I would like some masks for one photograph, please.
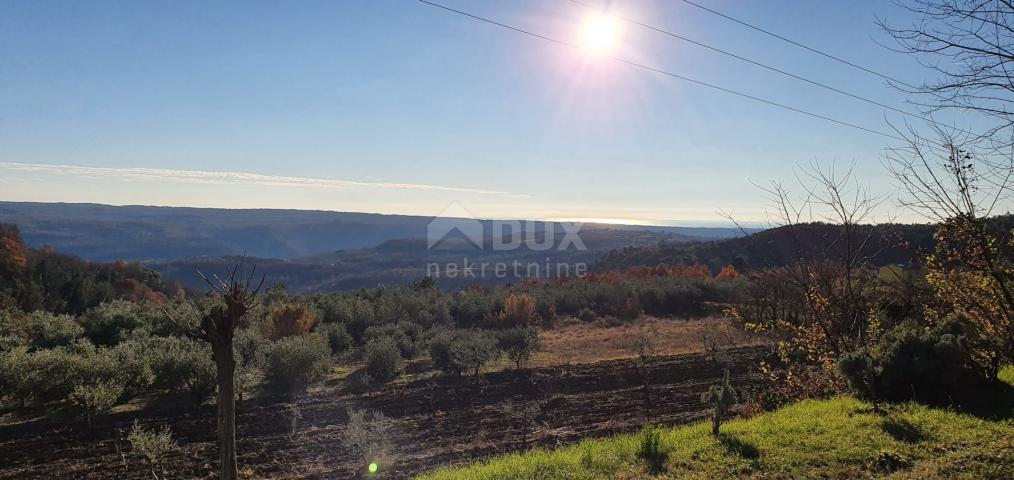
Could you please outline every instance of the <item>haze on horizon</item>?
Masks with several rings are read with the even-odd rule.
[[[593,11],[566,1],[474,2],[447,0],[443,4],[588,47],[588,52],[561,47],[408,0],[301,5],[179,2],[22,2],[3,6],[0,30],[0,200],[239,208],[286,208],[436,216],[451,204],[461,204],[478,217],[599,221],[613,223],[701,226],[729,224],[719,212],[730,212],[750,226],[764,223],[763,195],[753,184],[794,177],[796,164],[854,162],[857,177],[875,193],[889,195],[893,189],[880,161],[887,139],[633,68],[592,50],[598,50],[878,130],[904,118],[629,24],[597,24]],[[715,8],[914,83],[922,83],[927,72],[913,58],[883,48],[875,17],[905,21],[903,12],[883,2],[753,2],[717,1]],[[609,2],[613,14],[635,18],[900,108],[907,108],[904,95],[877,79],[742,28],[676,1]],[[877,217],[914,220],[886,205]]]

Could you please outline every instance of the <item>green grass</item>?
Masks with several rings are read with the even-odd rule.
[[[1009,365],[1002,368],[998,375],[999,380],[1011,385],[1014,385],[1014,365]]]
[[[553,451],[538,450],[501,457],[467,467],[442,469],[420,478],[431,480],[573,479],[698,478],[860,478],[883,477],[901,479],[955,478],[977,479],[1006,478],[1014,468],[1014,424],[1011,420],[991,421],[960,413],[913,404],[888,406],[886,413],[874,413],[869,405],[851,398],[844,397],[821,401],[804,401],[749,419],[731,421],[724,425],[719,439],[709,434],[709,426],[703,423],[665,430],[662,436],[662,449],[669,451],[664,470],[656,476],[649,474],[636,455],[640,442],[640,434],[625,435],[599,440],[589,440]]]

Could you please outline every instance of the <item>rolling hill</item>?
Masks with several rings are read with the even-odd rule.
[[[322,211],[269,209],[230,209],[54,203],[0,202],[0,223],[17,224],[25,241],[33,247],[50,246],[59,251],[95,261],[131,260],[144,261],[163,261],[200,256],[250,255],[254,257],[289,260],[310,255],[353,249],[369,248],[390,240],[426,238],[426,228],[434,217]],[[734,237],[740,233],[733,228],[651,227],[624,225],[585,224],[582,230],[644,231],[668,234],[671,241],[683,241]],[[488,230],[490,221],[483,221]]]

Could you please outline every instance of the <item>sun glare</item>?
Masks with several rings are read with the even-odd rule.
[[[591,15],[585,19],[582,31],[582,45],[587,51],[598,54],[603,54],[611,52],[616,46],[618,39],[618,25],[615,19],[605,14],[599,13]]]

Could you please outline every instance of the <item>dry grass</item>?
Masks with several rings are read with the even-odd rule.
[[[567,319],[554,329],[541,332],[542,351],[533,356],[531,365],[535,367],[588,363],[597,361],[637,357],[637,351],[630,346],[638,336],[647,336],[656,341],[655,355],[669,355],[702,351],[704,347],[703,336],[720,337],[724,320],[720,318],[712,318],[688,320],[647,317],[642,317],[635,321],[611,326],[602,321],[584,322],[574,319]],[[763,340],[756,336],[726,324],[728,335],[734,345],[760,344]],[[722,346],[731,346],[727,342]]]

